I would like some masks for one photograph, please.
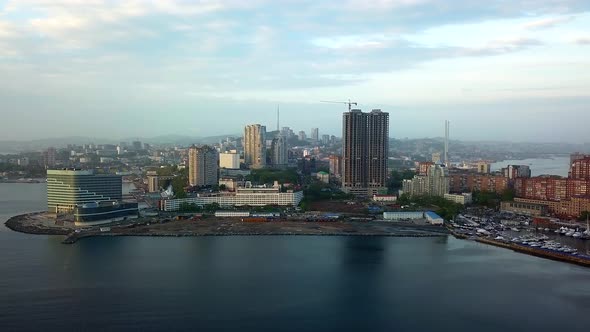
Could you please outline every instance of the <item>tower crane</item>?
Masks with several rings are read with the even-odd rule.
[[[348,106],[348,110],[351,111],[351,106],[353,105],[357,106],[358,105],[357,102],[351,102],[350,99],[346,102],[347,101],[321,101],[319,102],[328,103],[332,103],[347,104]]]

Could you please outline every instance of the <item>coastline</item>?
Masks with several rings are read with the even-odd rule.
[[[50,227],[38,222],[46,212],[32,212],[11,217],[5,223],[6,227],[14,231],[28,234],[65,236],[62,243],[67,244],[75,244],[79,239],[101,236],[181,237],[238,236],[350,236],[377,237],[442,237],[451,235],[458,239],[468,240],[542,258],[574,264],[590,268],[590,257],[574,255],[556,252],[509,243],[481,237],[473,239],[445,227],[412,224],[408,223],[341,221],[319,222],[293,221],[287,220],[263,222],[245,222],[235,218],[209,218],[197,221],[185,220],[171,221],[167,223],[147,223],[120,225],[105,225],[78,230],[61,226]]]
[[[313,222],[285,220],[261,222],[245,222],[237,218],[208,218],[196,221],[186,220],[177,220],[164,223],[154,223],[142,222],[134,224],[116,225],[107,224],[83,229],[58,226],[48,226],[50,223],[43,219],[44,212],[35,212],[15,216],[7,220],[5,224],[10,230],[30,234],[57,235],[66,236],[62,243],[71,244],[83,238],[99,236],[136,236],[159,237],[189,237],[212,236],[351,236],[420,237],[440,237],[449,235],[449,231],[445,227],[426,225],[416,225],[408,223],[371,222],[345,221]]]
[[[46,212],[32,212],[28,213],[14,216],[8,219],[4,224],[10,230],[18,232],[27,234],[44,235],[68,235],[72,231],[62,228],[54,228],[26,225],[22,222],[26,219],[32,216],[41,214]]]

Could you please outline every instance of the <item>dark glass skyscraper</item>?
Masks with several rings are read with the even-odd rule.
[[[343,151],[342,162],[343,172],[342,187],[343,191],[359,195],[373,195],[386,188],[389,133],[389,114],[376,109],[368,113],[364,113],[360,110],[356,109],[343,113]]]

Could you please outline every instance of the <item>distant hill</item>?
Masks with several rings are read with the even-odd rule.
[[[0,154],[39,151],[52,147],[61,148],[65,147],[69,144],[74,144],[78,145],[94,143],[95,144],[118,144],[121,142],[131,143],[133,141],[140,141],[145,143],[163,145],[178,145],[187,146],[193,144],[209,144],[216,143],[229,137],[239,137],[239,134],[229,135],[224,135],[204,137],[195,137],[179,135],[168,135],[149,138],[133,137],[118,139],[84,137],[82,136],[72,136],[56,138],[52,138],[23,141],[14,140],[6,141],[0,141]]]

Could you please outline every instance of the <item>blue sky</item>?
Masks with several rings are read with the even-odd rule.
[[[401,0],[283,1],[250,0],[198,1],[9,0],[0,2],[0,140],[83,135],[97,137],[149,137],[171,134],[199,136],[239,133],[247,123],[262,123],[274,128],[276,104],[281,106],[281,124],[298,130],[319,127],[321,133],[340,135],[343,105],[318,103],[322,100],[354,100],[364,109],[379,108],[390,112],[392,137],[430,137],[442,135],[444,118],[452,121],[452,137],[463,139],[490,139],[528,141],[590,141],[590,1],[584,0],[468,1]]]

